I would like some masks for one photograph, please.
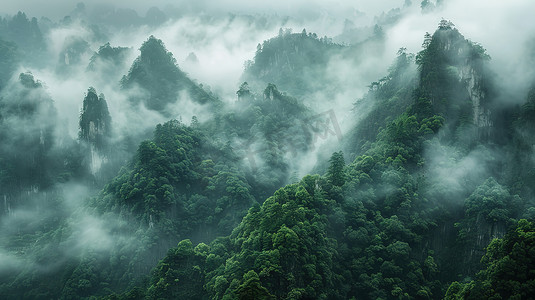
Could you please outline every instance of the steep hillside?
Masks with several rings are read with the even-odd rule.
[[[524,68],[486,43],[498,61],[494,62],[483,46],[464,37],[452,22],[443,19],[432,34],[417,28],[424,40],[417,54],[400,47],[402,42],[412,46],[414,26],[460,6],[457,2],[429,1],[406,3],[372,19],[358,9],[332,13],[331,9],[298,11],[303,19],[281,16],[220,13],[217,3],[206,12],[204,3],[149,9],[143,18],[137,10],[78,4],[71,14],[59,20],[28,18],[23,12],[0,18],[0,296],[7,299],[470,299],[529,298],[533,292],[533,237],[535,217],[535,91],[527,57],[535,58],[534,45],[526,43],[526,54],[517,53]],[[353,44],[336,44],[329,38],[287,29],[253,47],[282,26],[310,24],[334,35],[344,28],[339,39]],[[133,44],[147,37],[134,60]],[[163,37],[177,58],[151,33]],[[198,84],[184,70],[204,80]],[[385,57],[393,57],[389,68]],[[472,36],[485,39],[470,29]]]
[[[140,55],[133,63],[128,73],[121,80],[122,88],[126,90],[134,88],[136,96],[130,98],[133,103],[142,103],[148,108],[159,112],[165,114],[167,105],[178,101],[181,96],[181,92],[185,92],[187,97],[200,104],[213,103],[215,99],[190,79],[178,67],[175,59],[171,53],[167,51],[162,41],[151,35],[148,40],[144,42],[140,49]]]
[[[501,237],[520,215],[525,202],[502,183],[504,178],[493,172],[501,164],[491,162],[483,174],[469,172],[454,181],[435,176],[442,169],[454,171],[454,166],[445,165],[439,154],[430,155],[430,151],[449,148],[459,152],[457,157],[448,158],[461,162],[474,153],[491,150],[492,145],[487,143],[493,132],[492,123],[488,120],[490,97],[486,84],[490,85],[484,65],[489,58],[481,47],[468,41],[448,22],[442,21],[434,35],[426,35],[423,50],[414,57],[419,77],[411,74],[412,56],[401,51],[389,75],[377,83],[373,83],[368,96],[384,107],[395,101],[402,106],[376,122],[384,125],[360,148],[361,153],[346,166],[341,152],[332,155],[328,172],[323,176],[306,176],[299,182],[280,189],[260,206],[254,206],[232,234],[208,244],[193,245],[189,240],[181,241],[158,265],[144,293],[149,298],[170,298],[189,295],[197,299],[252,299],[319,299],[323,298],[342,299],[361,297],[372,299],[419,298],[442,298],[449,284],[459,275],[474,276],[484,249],[494,237]],[[459,186],[456,180],[467,180]],[[241,95],[249,95],[244,88]]]
[[[290,29],[284,30],[280,29],[278,36],[265,41],[257,46],[257,50],[253,60],[247,62],[241,80],[248,82],[253,90],[259,90],[268,83],[276,84],[281,89],[301,99],[320,91],[334,93],[337,89],[344,89],[331,73],[337,71],[332,69],[331,63],[341,60],[345,60],[347,64],[356,64],[364,59],[364,53],[381,53],[383,49],[383,36],[379,27],[373,36],[355,45],[345,45],[334,43],[327,36],[319,38],[316,33],[307,33],[305,29],[300,33],[292,33]]]

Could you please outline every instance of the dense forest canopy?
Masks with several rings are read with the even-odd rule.
[[[296,3],[295,9],[276,1],[255,5],[239,1],[187,4],[126,2],[115,5],[95,2],[72,4],[57,0],[46,7],[8,1],[0,9],[0,293],[4,299],[528,299],[534,295],[535,189],[535,25],[523,12],[535,9],[527,0],[492,5],[451,0],[378,4],[341,1],[337,7],[316,2]],[[526,30],[518,33],[518,23]]]

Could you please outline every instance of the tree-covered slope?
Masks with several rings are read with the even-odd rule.
[[[282,28],[278,36],[265,41],[261,45],[259,44],[253,61],[251,61],[244,71],[243,80],[250,82],[256,87],[257,80],[264,84],[269,83],[273,83],[283,89],[288,91],[293,94],[297,93],[300,95],[314,88],[311,84],[313,78],[320,76],[325,70],[326,65],[329,61],[330,56],[341,52],[344,47],[333,43],[327,39],[320,39],[314,34],[308,34],[304,29],[302,33],[292,33],[289,31],[284,32]],[[295,76],[298,74],[302,76]]]
[[[0,90],[5,86],[15,70],[18,60],[20,59],[18,55],[18,50],[16,44],[11,43],[4,40],[0,38],[0,68],[3,70],[0,76]]]
[[[131,53],[132,49],[124,47],[112,47],[109,42],[99,47],[98,51],[97,51],[91,56],[89,64],[87,66],[87,71],[92,73],[97,74],[104,80],[112,80],[116,82],[118,74],[127,64],[127,60],[126,60]]]
[[[55,160],[51,156],[51,149],[54,142],[56,109],[52,100],[43,88],[42,83],[35,79],[31,73],[21,73],[16,81],[12,81],[10,85],[0,93],[0,136],[2,141],[0,159],[2,174],[0,178],[4,194],[15,194],[19,191],[50,187],[52,177],[49,173],[54,169]],[[16,150],[24,148],[24,151]]]
[[[13,33],[21,32],[38,41],[38,24],[22,15],[0,19],[0,86],[0,286],[1,297],[12,299],[437,299],[473,299],[530,298],[533,285],[532,258],[535,183],[534,136],[535,90],[527,92],[523,103],[510,104],[490,68],[491,59],[482,46],[465,38],[450,21],[442,20],[433,34],[424,34],[421,52],[412,54],[402,47],[386,75],[368,85],[368,92],[354,103],[354,110],[346,113],[352,125],[337,124],[332,111],[315,111],[341,101],[351,104],[355,88],[331,75],[344,63],[348,69],[360,64],[370,50],[380,52],[385,36],[378,26],[373,36],[355,45],[339,45],[313,34],[284,31],[259,45],[253,61],[247,63],[234,99],[222,101],[187,76],[161,41],[152,35],[141,45],[140,54],[117,86],[119,74],[125,72],[130,48],[114,47],[87,31],[85,5],[79,4],[72,16],[55,25],[63,31],[53,52],[52,67],[34,73],[61,79],[63,90],[51,97],[45,84],[28,72],[13,77],[21,61],[29,63],[27,50]],[[157,28],[167,17],[153,8],[145,19]],[[57,103],[70,104],[79,80],[84,82],[72,108]],[[69,34],[73,22],[85,31],[84,35]],[[324,139],[331,129],[341,143],[336,144]],[[187,124],[180,117],[194,111],[200,113]]]
[[[294,33],[289,29],[284,30],[280,29],[278,36],[271,38],[258,45],[254,58],[246,63],[242,79],[250,84],[253,90],[259,90],[268,83],[276,84],[279,88],[299,98],[310,96],[319,91],[331,93],[343,88],[340,83],[332,73],[332,63],[342,60],[347,64],[352,64],[364,60],[363,53],[380,53],[382,49],[383,35],[379,27],[374,35],[364,41],[354,45],[344,45],[333,43],[331,38],[326,37],[318,38],[316,33],[307,33],[305,29],[300,33]]]
[[[372,86],[369,95],[378,105],[398,102],[405,109],[395,108],[394,113],[377,120],[382,126],[363,144],[356,157],[349,165],[345,165],[339,152],[332,155],[328,172],[323,176],[306,176],[300,182],[280,189],[260,206],[253,207],[230,236],[197,246],[188,241],[180,242],[156,268],[143,294],[149,298],[172,298],[178,295],[190,295],[198,299],[333,299],[363,298],[368,299],[435,299],[443,297],[450,281],[474,275],[485,247],[493,238],[502,236],[527,203],[505,186],[507,178],[500,170],[501,162],[490,162],[483,174],[471,173],[460,175],[461,184],[435,176],[439,170],[452,170],[439,155],[429,156],[432,150],[448,148],[458,152],[458,156],[448,159],[464,161],[474,153],[492,150],[493,123],[487,118],[492,96],[486,86],[492,84],[484,65],[488,58],[480,46],[466,40],[450,23],[443,20],[435,34],[426,36],[423,50],[416,57],[418,77],[412,77],[405,66],[411,63],[410,56],[403,52],[387,77]],[[187,260],[188,266],[180,268]]]
[[[535,265],[533,254],[535,250],[535,228],[533,223],[522,218],[502,239],[495,239],[488,245],[486,253],[482,259],[483,263],[486,268],[479,272],[476,279],[469,282],[460,283],[455,281],[449,287],[444,299],[527,299],[533,296],[535,292],[535,275],[533,271]]]
[[[137,103],[142,102],[147,108],[158,111],[165,114],[165,109],[167,105],[178,101],[181,96],[179,92],[186,92],[186,96],[191,98],[194,102],[202,104],[211,103],[215,101],[214,97],[208,93],[190,79],[177,67],[176,60],[171,53],[167,51],[162,41],[151,35],[143,44],[140,49],[140,54],[133,63],[128,73],[121,80],[122,88],[126,90],[131,89],[135,90],[136,96],[132,97],[132,102]]]
[[[249,84],[245,81],[237,92],[238,98],[231,109],[216,114],[214,120],[202,125],[214,140],[228,141],[230,147],[243,159],[242,166],[253,186],[257,198],[265,199],[281,186],[290,181],[293,174],[299,167],[299,156],[305,154],[314,147],[313,139],[314,129],[306,124],[306,120],[314,116],[313,111],[300,100],[295,98],[283,91],[273,84],[267,84],[260,95],[249,89]]]
[[[45,39],[38,23],[37,18],[34,17],[30,20],[25,13],[19,11],[16,15],[12,16],[0,17],[0,39],[11,42],[16,44],[19,50],[24,54],[23,59],[30,62],[37,63],[43,59],[46,48]]]
[[[233,159],[232,154],[213,147],[198,128],[186,126],[177,121],[171,121],[156,127],[153,140],[142,142],[131,165],[123,170],[101,193],[90,205],[98,214],[114,214],[125,220],[129,220],[129,229],[125,224],[109,232],[113,235],[127,234],[137,241],[128,240],[125,244],[119,243],[108,254],[112,260],[117,256],[133,255],[126,265],[106,266],[94,270],[97,274],[107,269],[110,274],[112,287],[122,287],[130,285],[141,276],[165,253],[167,248],[182,237],[187,237],[200,241],[209,241],[217,236],[229,234],[255,200],[251,193],[251,188],[241,171],[232,164]],[[82,275],[73,274],[72,281],[78,277],[90,279],[91,272]],[[99,282],[92,282],[97,292]]]

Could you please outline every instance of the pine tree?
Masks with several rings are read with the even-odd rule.
[[[342,150],[338,152],[334,152],[331,157],[329,161],[330,165],[327,172],[327,178],[333,185],[338,186],[342,186],[345,182],[345,175],[344,171],[345,163]]]

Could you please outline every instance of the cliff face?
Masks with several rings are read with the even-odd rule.
[[[88,91],[83,103],[79,126],[80,126],[79,138],[89,145],[89,167],[91,174],[95,175],[98,171],[103,163],[107,161],[106,155],[108,150],[108,142],[111,132],[111,118],[108,109],[106,100],[104,99],[104,95],[97,96],[95,89],[91,87]]]
[[[415,95],[431,103],[433,113],[445,117],[445,125],[441,128],[439,145],[454,145],[446,156],[450,162],[459,159],[458,164],[436,181],[446,185],[445,189],[437,193],[440,203],[450,203],[452,217],[439,224],[430,237],[429,244],[440,257],[440,264],[445,270],[444,274],[475,274],[480,267],[479,262],[486,246],[495,238],[503,237],[515,206],[518,200],[503,186],[502,173],[493,173],[501,168],[489,160],[494,158],[492,152],[485,152],[475,158],[474,168],[485,168],[490,171],[484,174],[479,174],[472,169],[460,176],[459,193],[452,197],[448,195],[454,185],[445,183],[456,169],[465,167],[468,162],[466,154],[458,156],[449,156],[455,151],[473,152],[477,146],[485,149],[488,138],[497,139],[496,134],[499,130],[496,116],[501,112],[493,109],[494,90],[490,72],[486,69],[489,57],[481,46],[468,40],[447,21],[442,21],[434,35],[427,34],[423,45],[424,49],[416,57],[420,73],[420,81]],[[436,163],[432,160],[441,155],[430,150],[428,165],[431,174],[442,166]],[[455,199],[465,199],[461,202],[455,202]]]
[[[433,104],[435,110],[450,119],[456,120],[453,130],[457,130],[459,126],[469,126],[474,128],[476,136],[483,137],[488,136],[493,125],[490,103],[491,94],[490,90],[491,84],[488,71],[486,69],[486,63],[490,58],[481,46],[468,40],[456,29],[452,23],[444,20],[440,23],[438,30],[432,36],[427,34],[423,45],[424,49],[416,56],[420,67],[421,79],[420,85],[423,93]]]
[[[110,135],[111,124],[111,119],[106,101],[103,94],[97,96],[95,89],[91,87],[88,91],[86,97],[84,98],[82,111],[80,117],[80,132],[79,134],[81,139],[96,147],[98,149],[102,149],[106,143],[105,139]]]
[[[258,44],[254,59],[247,62],[241,79],[248,82],[253,90],[260,90],[269,83],[273,83],[279,88],[297,97],[305,97],[319,91],[325,90],[330,91],[340,87],[338,82],[330,79],[328,75],[331,60],[336,57],[343,57],[350,53],[350,47],[337,44],[326,38],[318,38],[316,34],[308,34],[304,31],[300,33],[293,33],[289,30],[281,31],[278,36],[265,41],[261,44]]]
[[[0,94],[0,199],[3,199],[3,209],[0,209],[0,213],[11,214],[16,206],[25,201],[35,198],[37,193],[51,186],[51,174],[53,174],[52,150],[55,144],[56,126],[57,113],[53,101],[46,92],[41,82],[35,79],[31,73],[21,73],[16,81],[12,81]]]
[[[69,36],[66,37],[64,42],[62,51],[59,53],[57,69],[56,69],[58,76],[68,76],[74,69],[78,65],[84,61],[86,57],[91,53],[89,43],[80,37]]]
[[[484,106],[486,99],[486,94],[482,87],[483,83],[483,76],[470,64],[462,66],[459,70],[459,80],[464,85],[472,104],[472,123],[478,128],[483,128],[492,127],[491,114],[490,110]]]

